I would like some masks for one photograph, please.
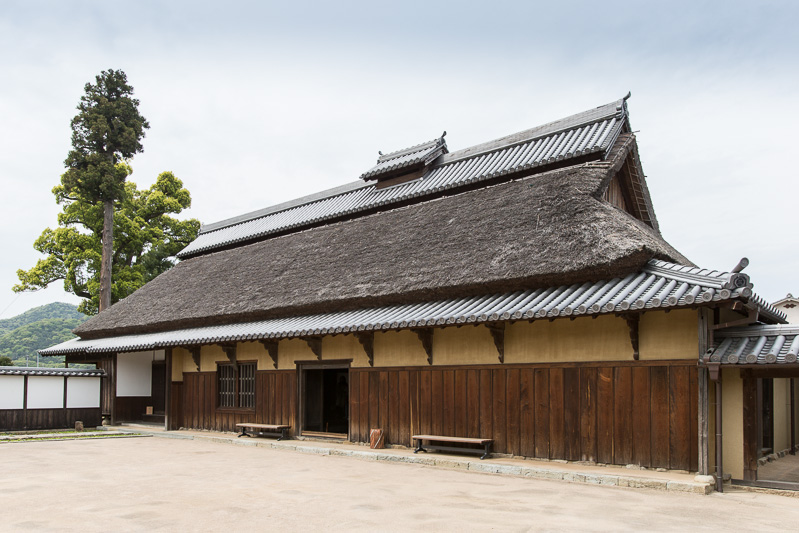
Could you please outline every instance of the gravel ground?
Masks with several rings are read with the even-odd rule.
[[[799,499],[758,493],[732,492],[707,496],[519,478],[408,464],[359,460],[347,457],[310,455],[292,451],[191,440],[149,438],[6,443],[0,448],[4,461],[0,498],[3,502],[2,527],[3,531],[252,531],[273,528],[305,528],[309,530],[430,531],[533,530],[597,531],[714,530],[784,531],[794,529],[799,521]]]

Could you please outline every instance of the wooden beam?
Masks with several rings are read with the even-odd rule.
[[[624,318],[628,327],[631,344],[633,351],[633,360],[639,360],[639,328],[640,314],[633,314],[631,315],[625,315]]]
[[[758,321],[759,317],[759,309],[755,308],[756,309],[748,309],[748,313],[746,318],[731,321],[711,326],[711,330],[715,330],[738,326],[745,326],[750,325]]]
[[[429,328],[413,328],[412,331],[414,331],[421,342],[424,349],[427,355],[427,360],[429,365],[433,365],[433,330]]]
[[[201,346],[187,346],[183,348],[189,352],[196,367],[198,373],[201,369]]]
[[[322,338],[314,336],[315,337],[301,337],[307,344],[311,350],[316,356],[318,361],[322,359]]]
[[[363,347],[368,359],[370,368],[374,366],[374,331],[359,331],[353,333]]]
[[[266,340],[260,340],[260,341],[267,351],[271,359],[272,359],[274,368],[277,369],[278,367],[278,349],[279,341],[270,339]]]
[[[237,370],[236,345],[236,343],[216,343],[221,347],[228,359],[232,366]]]
[[[486,324],[486,325],[492,337],[493,341],[498,353],[498,358],[500,363],[504,363],[505,347],[505,322],[498,322],[500,323]]]
[[[743,472],[745,481],[757,481],[758,455],[758,437],[757,433],[759,415],[757,407],[757,380],[752,374],[751,370],[742,370],[743,384],[743,434],[744,448],[743,452],[744,466]]]

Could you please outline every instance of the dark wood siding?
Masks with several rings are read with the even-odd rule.
[[[76,421],[81,421],[86,428],[99,426],[102,422],[100,408],[72,408],[66,409],[53,409],[5,410],[0,410],[0,430],[6,431],[23,430],[53,429],[70,428],[74,427]]]
[[[296,394],[296,373],[292,370],[281,371],[255,371],[255,409],[240,409],[218,408],[217,403],[217,372],[202,372],[184,373],[183,383],[172,382],[172,404],[169,415],[177,421],[169,425],[191,429],[205,429],[217,431],[236,431],[235,423],[248,422],[291,425],[293,431],[295,424]]]
[[[369,429],[382,427],[389,443],[410,446],[412,434],[427,433],[494,438],[496,452],[552,459],[579,460],[624,465],[628,464],[694,471],[697,467],[697,369],[693,363],[680,361],[607,364],[517,365],[468,368],[442,367],[387,369],[352,369],[351,418],[350,434],[353,441],[368,442]],[[418,413],[418,417],[407,417],[406,412]],[[380,413],[380,416],[363,416],[363,413]]]

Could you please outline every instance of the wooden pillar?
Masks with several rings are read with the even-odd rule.
[[[758,456],[758,424],[760,416],[757,407],[758,403],[757,398],[757,380],[753,375],[751,370],[742,370],[743,386],[743,425],[744,453],[744,481],[757,481]]]
[[[171,390],[172,388],[171,384],[172,380],[172,347],[165,348],[165,380],[164,378],[165,386],[165,399],[164,414],[165,418],[164,427],[165,430],[170,430],[171,416],[170,418],[171,408]]]
[[[708,372],[706,368],[700,367],[698,370],[698,403],[697,407],[698,411],[698,472],[703,475],[709,475],[709,425],[708,421],[709,413],[709,395]]]
[[[789,381],[790,395],[790,432],[791,436],[790,441],[790,454],[795,456],[796,450],[796,427],[795,404],[795,379],[791,378]]]

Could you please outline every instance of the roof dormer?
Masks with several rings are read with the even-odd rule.
[[[444,132],[441,137],[412,147],[386,154],[379,153],[379,157],[375,166],[360,176],[361,180],[368,181],[376,180],[378,188],[386,187],[420,178],[431,164],[441,155],[449,153],[444,138],[447,132]]]

